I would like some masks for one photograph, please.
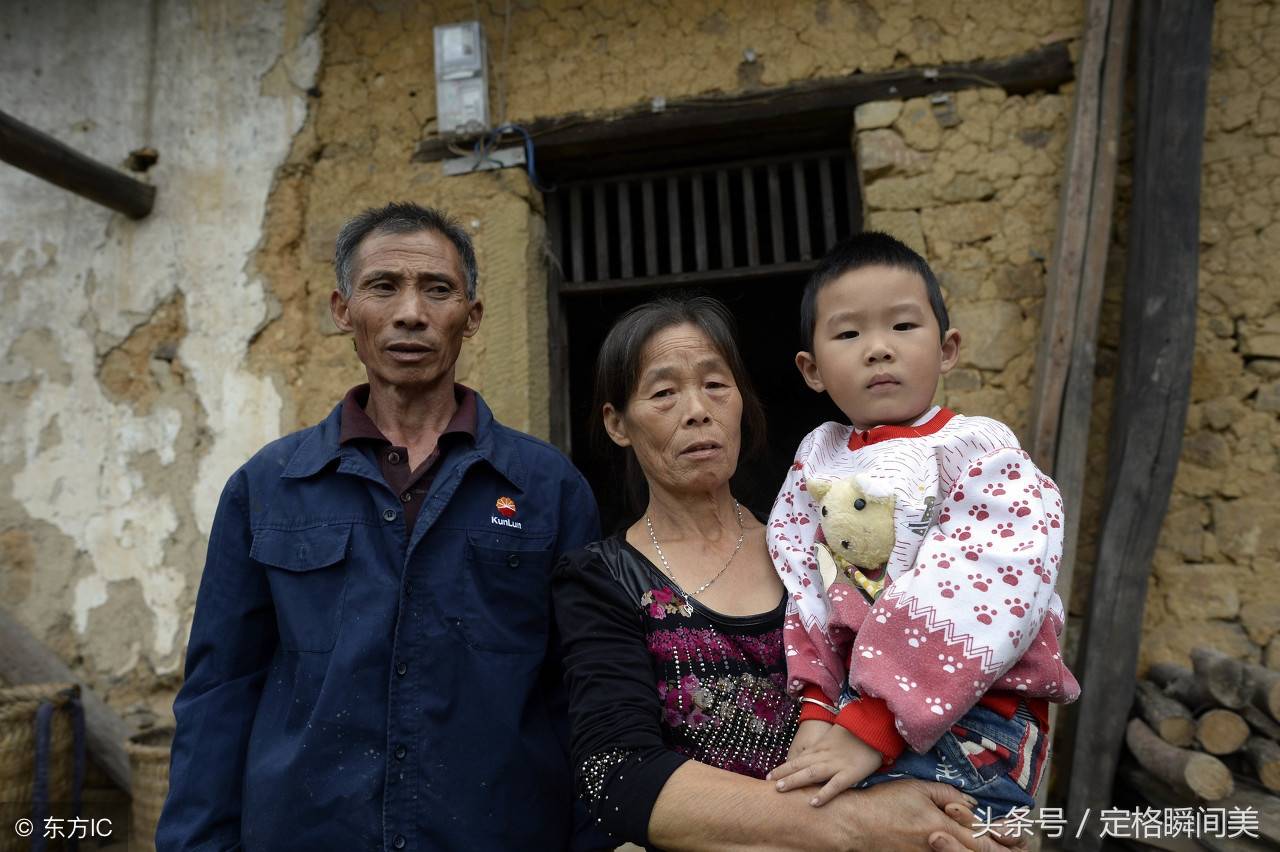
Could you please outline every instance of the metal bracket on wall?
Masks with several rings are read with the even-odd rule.
[[[526,162],[525,147],[522,145],[506,148],[490,150],[482,155],[472,154],[443,160],[443,171],[446,176],[454,176],[468,174],[474,172],[519,166],[524,166]]]

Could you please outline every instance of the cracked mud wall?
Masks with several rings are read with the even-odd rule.
[[[1280,668],[1280,413],[1280,189],[1280,6],[1266,0],[1221,0],[1216,4],[1201,180],[1200,267],[1195,353],[1189,413],[1174,488],[1155,557],[1147,602],[1141,665],[1167,660],[1185,661],[1189,648],[1204,641],[1232,655]],[[1105,344],[1114,346],[1119,328],[1108,328]]]
[[[861,71],[1011,56],[1080,35],[1081,2],[906,3],[874,0],[769,3],[512,0],[507,49],[503,51],[506,2],[238,0],[180,4],[24,2],[0,22],[0,83],[17,97],[6,109],[92,155],[114,163],[143,143],[158,147],[162,158],[146,177],[161,187],[154,215],[136,224],[12,170],[0,170],[0,286],[9,321],[1,328],[0,399],[5,411],[0,451],[0,600],[125,711],[140,699],[164,713],[176,682],[213,506],[225,477],[264,442],[321,418],[363,374],[347,340],[334,333],[327,311],[333,239],[341,222],[363,207],[406,198],[451,210],[476,237],[486,315],[478,338],[464,348],[459,371],[510,425],[545,435],[549,424],[542,198],[518,169],[445,179],[440,164],[412,163],[413,149],[436,130],[431,27],[479,16],[489,41],[492,117],[521,121],[578,112],[600,116],[665,98],[745,90]],[[946,384],[949,400],[1024,425],[1030,402],[1020,390],[1030,377],[1069,112],[1069,92],[1013,98],[974,91],[954,96],[964,125],[932,130],[919,103],[883,107],[858,136],[889,130],[933,165],[876,166],[867,187],[871,221],[923,243],[945,277],[961,318],[999,324],[1005,349],[978,351]],[[1227,329],[1196,363],[1199,387],[1183,458],[1266,466],[1259,451],[1275,446],[1273,356],[1241,350],[1272,346],[1275,305],[1262,285],[1275,262],[1270,220],[1261,225],[1271,184],[1249,181],[1254,164],[1275,168],[1274,103],[1262,94],[1258,54],[1275,67],[1273,3],[1220,2],[1214,70],[1210,141],[1218,166],[1206,162],[1206,244],[1204,285],[1223,305],[1201,299],[1210,335]],[[1240,493],[1224,473],[1207,485],[1180,474],[1176,509],[1198,520],[1200,555],[1176,563],[1267,572],[1265,547],[1245,521],[1276,492],[1274,461]],[[1248,635],[1257,655],[1274,634],[1242,611],[1233,616],[1196,616]],[[1106,375],[1101,377],[1096,431],[1105,432]],[[1243,212],[1226,199],[1266,192]],[[1244,545],[1218,543],[1235,522]],[[1235,293],[1241,280],[1260,282],[1248,297]]]
[[[96,159],[118,166],[134,147],[154,146],[161,158],[145,177],[159,187],[154,212],[137,223],[7,166],[0,168],[0,277],[6,320],[0,327],[0,408],[0,603],[78,670],[122,713],[167,713],[183,652],[212,509],[225,478],[256,448],[280,433],[280,399],[272,378],[253,373],[245,361],[250,340],[269,318],[269,295],[254,264],[269,190],[307,111],[305,89],[311,86],[319,57],[317,2],[203,3],[46,1],[8,4],[0,23],[0,88],[6,92],[5,110]]]
[[[1268,88],[1280,75],[1280,9],[1264,0],[1225,0],[1216,5],[1202,180],[1200,286],[1191,402],[1177,476],[1155,557],[1145,612],[1140,668],[1161,660],[1189,664],[1189,650],[1202,644],[1280,669],[1280,539],[1273,533],[1280,516],[1280,290],[1273,277],[1280,262],[1280,103]],[[964,333],[960,365],[944,381],[942,399],[960,412],[996,415],[1024,435],[1029,416],[1048,257],[1053,244],[1070,111],[1070,86],[1062,94],[1010,98],[991,90],[961,93],[943,110],[925,99],[864,105],[857,114],[857,140],[869,226],[887,229],[925,251],[944,285],[954,325]],[[1117,361],[1132,169],[1126,133],[1117,183],[1117,201],[1099,338],[1086,491],[1073,589],[1062,593],[1075,617],[1087,609],[1106,479],[1107,441]]]
[[[12,112],[95,157],[118,164],[133,147],[153,144],[162,156],[147,178],[161,187],[155,214],[137,224],[13,171],[0,172],[6,205],[0,239],[4,297],[12,319],[0,338],[9,356],[0,367],[0,390],[6,403],[0,476],[11,485],[0,497],[0,600],[123,710],[142,697],[163,713],[176,680],[212,511],[224,478],[264,441],[319,419],[362,374],[347,341],[334,333],[327,316],[332,240],[341,222],[361,207],[406,197],[453,211],[476,236],[487,313],[478,339],[464,349],[459,378],[478,387],[506,422],[545,435],[548,423],[544,234],[541,199],[518,170],[444,179],[439,164],[413,164],[411,152],[436,126],[430,28],[479,15],[489,37],[493,107],[515,121],[573,112],[601,114],[662,98],[767,86],[864,70],[1013,55],[1079,32],[1077,3],[1015,0],[976,7],[878,2],[750,3],[512,2],[509,43],[502,49],[505,3],[432,3],[206,2],[189,12],[167,3],[21,4],[3,23],[0,80],[19,94]]]
[[[362,375],[348,341],[334,334],[325,303],[334,281],[329,258],[340,223],[363,207],[403,198],[448,209],[474,232],[487,314],[474,344],[464,348],[459,378],[480,388],[500,419],[543,436],[549,431],[543,210],[540,196],[518,169],[446,178],[439,163],[412,163],[412,153],[436,128],[431,28],[437,24],[479,18],[485,26],[489,52],[491,120],[523,121],[570,113],[603,114],[665,99],[903,66],[1010,56],[1076,36],[1082,23],[1076,2],[963,4],[872,2],[659,2],[512,0],[505,50],[506,3],[488,2],[329,4],[324,19],[324,53],[307,124],[298,136],[272,196],[259,263],[280,307],[279,317],[255,340],[250,363],[264,374],[279,377],[287,428],[297,428],[319,420]],[[747,48],[757,56],[751,64],[743,59]]]

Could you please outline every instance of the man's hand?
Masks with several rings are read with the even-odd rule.
[[[999,837],[992,833],[975,836],[974,827],[980,824],[971,811],[976,802],[958,790],[943,784],[914,780],[885,782],[867,789],[843,792],[824,812],[831,813],[842,834],[832,848],[873,852],[917,852],[927,847],[940,852],[1006,852],[1026,849],[1027,838]]]
[[[830,725],[819,741],[772,771],[766,779],[776,781],[776,789],[783,791],[818,784],[823,785],[809,803],[818,808],[876,771],[883,763],[883,755],[840,725]]]
[[[827,722],[817,719],[810,719],[800,723],[789,749],[787,757],[788,761],[798,757],[819,742],[828,730],[832,727],[832,723]]]

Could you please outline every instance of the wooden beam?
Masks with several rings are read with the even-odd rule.
[[[1083,42],[1075,72],[1076,86],[1054,247],[1047,279],[1033,395],[1029,451],[1038,465],[1057,480],[1065,508],[1064,553],[1058,569],[1057,590],[1070,607],[1076,543],[1082,509],[1092,399],[1097,330],[1110,239],[1132,0],[1089,0]],[[1037,798],[1038,807],[1046,804],[1050,785],[1044,784]],[[1051,707],[1051,727],[1057,730],[1058,707]],[[1064,751],[1063,768],[1070,770],[1070,751]],[[1044,775],[1050,778],[1051,764]]]
[[[683,272],[638,279],[622,279],[603,281],[563,282],[560,286],[560,293],[568,295],[608,294],[706,285],[730,281],[746,285],[769,280],[778,276],[808,274],[818,265],[816,260],[769,265],[697,272]]]
[[[86,746],[94,760],[123,791],[131,793],[131,775],[129,762],[124,747],[125,742],[134,731],[88,688],[84,681],[70,670],[61,659],[38,640],[4,609],[0,609],[0,676],[10,684],[19,685],[43,683],[76,683],[80,685],[85,718]]]
[[[140,219],[151,213],[156,190],[154,186],[138,181],[119,171],[90,158],[49,136],[0,111],[0,159],[47,181],[135,219]]]
[[[1141,0],[1138,21],[1137,106],[1134,145],[1134,177],[1118,375],[1109,447],[1108,496],[1082,642],[1082,685],[1069,786],[1068,813],[1076,825],[1087,811],[1109,807],[1128,711],[1132,702],[1150,565],[1166,510],[1179,457],[1189,398],[1196,314],[1201,166],[1214,5],[1212,0]],[[1102,839],[1087,832],[1069,848],[1098,850]]]
[[[525,125],[535,141],[540,172],[556,173],[557,164],[591,165],[583,159],[615,161],[620,155],[639,152],[661,159],[676,148],[687,149],[693,143],[704,145],[739,144],[745,152],[762,152],[769,139],[794,148],[798,137],[827,131],[834,119],[844,122],[832,143],[846,142],[853,108],[861,103],[884,99],[905,99],[939,92],[994,86],[1013,94],[1055,89],[1072,79],[1072,65],[1067,42],[1058,42],[1009,59],[906,69],[817,80],[743,93],[709,95],[673,100],[657,111],[648,102],[614,115],[595,116],[579,113],[533,120]],[[434,162],[449,156],[448,143],[459,141],[436,135],[422,140],[412,158],[414,162]],[[752,128],[748,138],[743,138],[742,127]]]
[[[1088,453],[1098,327],[1113,220],[1114,190],[1120,140],[1132,0],[1090,0],[1084,45],[1077,74],[1077,90],[1054,248],[1046,286],[1032,410],[1030,452],[1039,466],[1054,477],[1062,494],[1065,509],[1064,552],[1056,584],[1063,599],[1070,603]]]

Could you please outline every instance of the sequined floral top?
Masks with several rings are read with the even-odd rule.
[[[798,707],[786,692],[786,667],[782,641],[785,595],[772,611],[745,617],[725,616],[688,597],[620,535],[564,557],[557,569],[553,593],[569,691],[573,757],[581,796],[596,822],[615,840],[644,844],[652,806],[669,775],[687,758],[758,779],[783,761],[798,723]]]

